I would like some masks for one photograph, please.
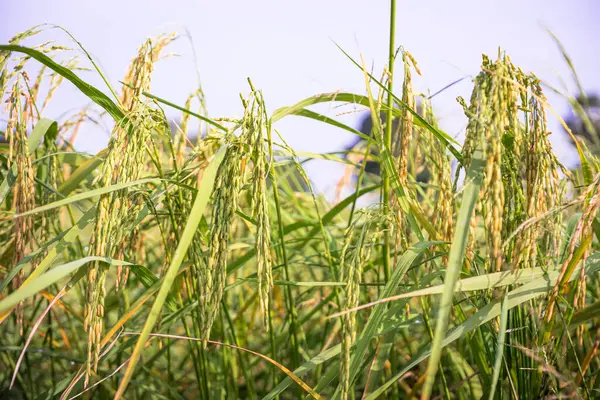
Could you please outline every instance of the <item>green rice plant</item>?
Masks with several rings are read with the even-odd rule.
[[[253,97],[250,103],[244,101],[247,111],[243,122],[243,133],[248,139],[252,154],[251,158],[253,162],[253,172],[251,178],[252,184],[252,206],[253,216],[256,221],[256,244],[258,287],[260,304],[264,319],[265,329],[269,328],[268,317],[270,306],[271,289],[273,285],[271,251],[269,208],[267,196],[267,178],[268,170],[273,166],[268,161],[265,147],[266,133],[269,128],[268,116],[264,105],[264,101],[260,92],[253,91]]]
[[[229,246],[229,233],[235,211],[242,178],[241,163],[241,150],[239,146],[233,145],[227,149],[222,163],[217,173],[215,184],[214,204],[211,222],[211,228],[208,241],[210,245],[208,258],[206,280],[203,284],[206,300],[203,318],[201,324],[205,346],[210,336],[210,332],[218,313],[225,286],[227,266],[227,254]]]
[[[101,181],[104,186],[134,181],[139,178],[144,166],[145,150],[151,134],[160,124],[159,115],[138,101],[141,91],[149,89],[153,63],[166,42],[159,40],[156,47],[149,40],[140,49],[137,56],[132,62],[124,81],[134,87],[125,86],[120,100],[121,106],[126,110],[125,121],[118,121],[108,144],[108,154],[103,164],[101,173],[95,179]],[[131,199],[131,195],[125,191],[109,193],[101,197],[97,208],[95,226],[90,242],[89,256],[108,255],[115,257],[120,252],[127,228],[126,221],[134,221],[139,208]],[[88,333],[88,356],[90,360],[87,372],[88,376],[97,369],[100,352],[100,342],[103,329],[104,311],[104,301],[106,294],[105,283],[108,270],[104,265],[95,264],[89,270],[87,279],[85,317],[84,327]],[[124,280],[120,273],[117,279],[117,285]]]
[[[35,208],[33,172],[26,131],[30,113],[30,107],[28,99],[23,91],[21,80],[17,77],[9,98],[9,117],[6,130],[9,142],[9,152],[6,167],[11,168],[14,164],[16,171],[16,180],[14,186],[14,208],[17,213],[23,213]],[[14,229],[13,265],[21,260],[29,251],[29,247],[34,240],[33,221],[33,216],[25,216],[16,219]],[[19,271],[13,281],[13,285],[15,289],[22,284],[23,272]],[[16,311],[19,325],[22,330],[23,318],[23,311],[20,306]],[[22,103],[25,96],[25,104]]]
[[[459,144],[439,127],[429,96],[412,92],[421,73],[409,52],[395,45],[396,2],[391,0],[388,64],[379,79],[340,47],[365,81],[365,94],[332,92],[313,96],[273,111],[266,109],[267,97],[249,81],[250,93],[242,97],[242,117],[211,117],[201,85],[193,84],[181,103],[154,95],[150,86],[153,69],[177,35],[169,34],[144,42],[130,65],[119,96],[88,51],[63,29],[87,58],[76,59],[67,45],[34,42],[45,26],[26,31],[0,47],[0,93],[8,123],[2,134],[9,139],[0,149],[0,397],[35,398],[291,398],[521,398],[596,398],[600,390],[598,348],[600,246],[598,218],[600,163],[574,135],[582,170],[569,172],[559,163],[548,138],[550,110],[540,79],[519,69],[502,51],[495,60],[485,56],[468,102],[459,98],[467,120],[465,141]],[[295,151],[286,141],[280,120],[298,117],[344,130],[366,141],[353,155]],[[333,202],[314,190],[303,166],[316,160],[344,164],[350,193]],[[374,120],[371,137],[311,108],[321,102],[367,109]],[[48,107],[63,84],[72,84],[93,102],[56,122],[47,118]],[[74,138],[88,131],[90,124],[109,127],[108,147],[93,155],[75,150]],[[366,176],[365,162],[379,163],[381,176]],[[87,83],[88,74],[98,74],[106,87],[98,88]],[[175,124],[167,120],[172,110],[181,115]]]
[[[381,226],[388,222],[386,214],[380,215],[379,211],[371,210],[366,210],[358,215],[351,225],[347,228],[344,245],[340,258],[341,273],[340,280],[346,282],[344,294],[344,303],[342,309],[348,311],[357,307],[359,303],[360,285],[362,280],[363,266],[369,259],[374,245],[381,235]],[[349,399],[350,391],[350,354],[352,345],[356,339],[356,317],[354,313],[350,312],[344,314],[342,318],[341,357],[340,365],[341,385],[341,399]],[[359,231],[356,240],[353,240],[355,230]],[[362,226],[358,226],[358,222],[362,222]]]

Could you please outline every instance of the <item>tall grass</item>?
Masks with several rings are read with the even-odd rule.
[[[81,67],[69,48],[48,43],[35,45],[39,27],[16,36],[0,49],[0,97],[6,105],[6,144],[1,144],[0,229],[0,376],[3,398],[266,398],[516,398],[599,397],[598,310],[600,164],[583,143],[577,143],[583,172],[574,174],[559,163],[548,140],[547,103],[539,78],[516,67],[504,52],[494,60],[484,56],[469,101],[458,98],[468,120],[465,141],[461,146],[438,127],[430,102],[412,91],[416,60],[394,44],[395,5],[392,1],[388,66],[380,81],[365,69],[362,62],[345,53],[366,82],[366,94],[324,93],[270,113],[261,92],[251,84],[241,98],[245,112],[241,118],[214,118],[208,114],[202,88],[192,88],[183,106],[152,94],[152,67],[175,36],[167,35],[143,42],[117,92],[92,61],[107,87],[95,88],[80,77]],[[293,151],[276,128],[278,119],[301,116],[357,134],[369,143],[354,157]],[[350,195],[333,204],[313,191],[301,165],[315,158],[344,163],[356,177]],[[308,108],[320,102],[355,103],[373,115],[373,134],[369,136]],[[60,121],[49,120],[44,112],[56,89],[67,80],[96,104]],[[72,149],[73,137],[87,128],[82,123],[94,113],[114,123],[107,148],[92,157]],[[382,175],[364,178],[367,159],[380,163]],[[206,130],[194,141],[190,140],[189,123],[196,118]],[[171,131],[165,110],[183,112],[177,130]],[[361,197],[379,192],[379,203],[363,208],[356,206]],[[431,180],[420,184],[415,177],[426,169]],[[393,83],[402,81],[401,94],[395,94]]]

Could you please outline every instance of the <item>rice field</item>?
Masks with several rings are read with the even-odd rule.
[[[324,92],[276,110],[268,109],[262,92],[249,78],[247,92],[240,95],[244,115],[235,118],[210,116],[201,87],[190,87],[188,100],[180,105],[152,93],[152,71],[178,36],[170,33],[143,42],[137,50],[122,81],[111,83],[81,43],[39,42],[40,26],[14,36],[8,44],[0,45],[0,95],[7,120],[0,151],[0,399],[121,399],[479,399],[600,398],[599,319],[600,271],[600,161],[561,119],[577,148],[581,167],[572,171],[561,165],[549,141],[548,118],[557,118],[536,75],[515,66],[507,53],[484,56],[469,99],[457,98],[469,123],[462,144],[439,128],[430,98],[413,91],[412,81],[422,73],[411,54],[394,42],[395,4],[392,0],[388,66],[375,77],[361,58],[341,50],[365,82],[365,93]],[[277,120],[300,117],[335,126],[364,139],[349,152],[332,154],[296,153],[277,128]],[[351,193],[335,202],[314,191],[302,165],[312,158],[344,163],[347,173],[339,182]],[[371,112],[373,129],[368,135],[310,108],[321,103],[350,104]],[[74,85],[94,105],[70,112],[60,122],[45,117],[45,109],[61,85]],[[107,147],[93,156],[73,148],[74,138],[99,117],[112,128]],[[95,87],[85,81],[91,73],[102,77],[103,87]],[[366,161],[378,163],[381,174],[366,172]],[[175,128],[166,114],[181,113]],[[360,206],[368,195],[378,199],[374,204]],[[415,178],[426,170],[427,182]]]

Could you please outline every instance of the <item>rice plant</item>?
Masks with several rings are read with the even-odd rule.
[[[441,130],[428,97],[412,90],[421,73],[411,53],[394,43],[395,4],[392,0],[388,65],[378,80],[362,61],[340,49],[365,83],[365,94],[332,92],[319,94],[274,111],[267,108],[268,97],[249,80],[247,92],[239,95],[244,111],[241,117],[211,117],[202,87],[193,87],[182,104],[152,94],[152,73],[178,35],[168,34],[142,42],[117,91],[91,57],[82,60],[69,45],[36,42],[43,26],[21,33],[0,48],[0,95],[8,123],[2,133],[0,203],[0,393],[2,398],[194,398],[479,399],[597,398],[600,394],[599,321],[600,222],[600,161],[562,120],[577,147],[581,166],[577,172],[563,168],[552,149],[548,130],[549,106],[540,79],[514,64],[507,53],[484,57],[469,100],[458,98],[469,124],[462,144]],[[294,152],[278,128],[278,121],[295,116],[335,126],[365,140],[345,156]],[[339,181],[350,188],[350,195],[333,203],[314,190],[302,166],[314,158],[346,164],[346,176]],[[311,105],[326,102],[363,107],[373,118],[370,135],[310,109]],[[44,111],[61,85],[72,84],[95,105],[72,111],[59,121],[48,119]],[[73,149],[74,138],[100,119],[110,128],[107,148],[92,156]],[[91,86],[84,77],[98,73],[106,87]],[[192,139],[189,125],[197,121],[202,134]],[[378,199],[365,208],[358,205],[366,196]],[[366,170],[366,163],[377,163],[377,175]],[[171,113],[181,113],[178,125],[169,122]]]

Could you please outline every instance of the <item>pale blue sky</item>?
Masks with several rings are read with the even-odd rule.
[[[361,51],[368,63],[374,62],[376,75],[380,75],[387,56],[389,1],[356,1],[350,0],[258,1],[108,0],[98,1],[53,0],[0,0],[3,17],[0,27],[0,42],[5,42],[15,33],[43,22],[58,24],[70,30],[97,60],[113,84],[118,82],[143,38],[183,28],[189,29],[198,57],[198,62],[211,116],[239,116],[241,109],[238,94],[248,92],[246,78],[250,77],[263,92],[270,110],[289,105],[314,94],[338,90],[365,93],[363,75],[335,47],[333,40],[356,57]],[[561,40],[570,54],[585,88],[600,93],[598,38],[600,34],[600,2],[592,0],[568,1],[549,0],[455,1],[434,0],[408,1],[398,0],[396,43],[412,52],[424,76],[415,78],[415,89],[436,91],[464,75],[474,75],[478,72],[482,52],[495,56],[500,45],[516,63],[557,87],[561,86],[559,76],[574,91],[574,86],[569,70],[544,27],[551,29]],[[152,92],[181,105],[196,85],[195,65],[188,40],[180,40],[171,48],[183,56],[162,61],[156,67]],[[352,137],[342,131],[293,116],[276,124],[288,141],[298,150],[320,152],[340,150]],[[461,109],[454,100],[457,95],[470,96],[471,82],[464,81],[435,99],[434,106],[442,128],[451,135],[461,138],[464,122]],[[313,162],[308,165],[309,174],[321,191],[331,194],[344,168],[331,162]],[[46,116],[57,118],[64,112],[80,105],[83,98],[66,85]],[[81,150],[96,151],[106,144],[108,133],[96,129],[81,133],[77,145]],[[554,133],[552,140],[562,160],[570,164],[575,160],[554,118],[550,126]],[[326,106],[318,109],[338,118],[356,127],[360,116],[347,107],[336,109]],[[548,94],[550,101],[562,115],[567,109],[564,99]],[[46,33],[45,38],[53,38],[62,43],[69,43],[66,35],[56,30]],[[102,88],[101,82],[93,72],[83,72],[81,77]]]

